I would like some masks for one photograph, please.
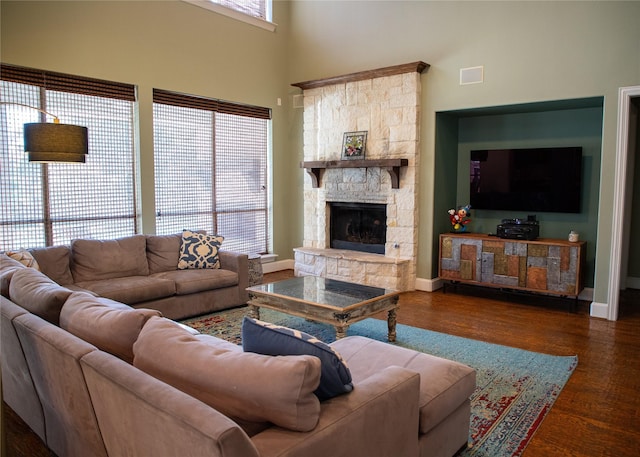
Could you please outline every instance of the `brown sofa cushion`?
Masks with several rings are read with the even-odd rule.
[[[182,233],[168,235],[147,235],[147,242],[146,246],[147,252],[147,257],[149,268],[149,273],[152,274],[168,271],[176,270],[180,255],[182,239]],[[206,234],[206,231],[201,230],[196,233]]]
[[[163,272],[155,274],[151,277],[170,280],[174,282],[177,295],[185,295],[220,288],[236,286],[238,283],[238,274],[232,271],[220,269],[199,269],[197,270],[176,270]]]
[[[61,286],[54,282],[42,273],[31,268],[24,268],[14,272],[9,285],[9,296],[12,301],[22,307],[34,314],[58,326],[60,312],[63,305],[72,292],[68,289]]]
[[[166,271],[176,270],[180,253],[182,235],[180,233],[171,235],[147,235],[146,253],[149,267],[149,273],[153,274]]]
[[[149,272],[146,255],[146,235],[135,235],[128,237],[112,240],[93,240],[83,239],[73,240],[71,245],[72,253],[71,269],[75,282],[125,277],[130,276],[147,276]]]
[[[420,373],[420,396],[419,400],[420,420],[420,434],[426,433],[439,424],[470,397],[476,387],[476,377],[475,370],[463,364],[453,361],[359,336],[351,336],[333,342],[329,345],[339,351],[349,365],[353,377],[354,385],[381,370],[391,365],[405,368]]]
[[[240,348],[232,351],[228,346],[216,344],[217,338],[192,335],[165,318],[152,318],[147,321],[134,345],[134,366],[195,397],[233,419],[251,422],[270,422],[288,429],[298,431],[311,431],[319,421],[320,405],[318,398],[313,394],[320,381],[320,360],[312,356],[290,356],[274,357],[242,352]]]
[[[132,276],[126,277],[77,282],[75,286],[91,291],[99,296],[109,298],[130,305],[172,296],[176,294],[176,288],[173,281],[166,279],[144,276]]]
[[[135,309],[121,303],[104,298],[95,297],[90,294],[81,292],[74,292],[64,305],[60,314],[60,327],[101,349],[114,355],[129,363],[133,363],[133,345],[146,321],[153,316],[162,316],[159,311],[141,308]]]
[[[65,286],[75,282],[70,269],[70,248],[67,246],[51,246],[53,247],[37,248],[29,250],[38,263],[40,270],[52,280],[61,285]]]

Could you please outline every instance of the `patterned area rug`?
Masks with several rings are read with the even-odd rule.
[[[466,364],[477,370],[477,387],[471,398],[472,403],[470,435],[469,440],[470,448],[458,455],[480,457],[503,457],[520,456],[535,432],[550,409],[577,365],[577,356],[551,356],[449,335],[398,324],[396,345],[409,348]],[[200,331],[240,344],[241,340],[241,321],[247,310],[246,306],[187,320],[182,322]],[[261,319],[276,324],[298,329],[311,334],[326,342],[336,339],[333,327],[262,308]],[[347,335],[360,335],[386,342],[387,332],[386,322],[378,319],[367,319],[349,326]]]

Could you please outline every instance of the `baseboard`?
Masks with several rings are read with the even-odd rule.
[[[294,269],[294,259],[285,259],[287,260],[275,261],[262,264],[263,273],[271,273],[283,270]]]
[[[590,316],[598,318],[608,319],[609,315],[609,306],[604,303],[592,302],[590,308]]]
[[[431,292],[435,291],[443,287],[443,281],[439,278],[429,279],[421,278],[417,278],[415,285],[416,290],[422,291]]]

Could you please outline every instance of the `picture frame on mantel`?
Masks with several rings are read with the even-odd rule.
[[[355,132],[344,132],[342,151],[342,159],[348,160],[361,159],[365,158],[367,131],[359,131]]]

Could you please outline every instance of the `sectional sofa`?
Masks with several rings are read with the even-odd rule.
[[[376,457],[451,456],[467,444],[470,414],[469,398],[475,387],[475,371],[465,365],[361,337],[348,337],[331,344],[331,352],[338,353],[350,369],[353,391],[322,401],[314,394],[321,381],[321,359],[311,355],[270,356],[244,351],[242,347],[208,335],[203,335],[161,315],[157,309],[136,308],[84,291],[74,291],[58,284],[42,273],[0,253],[0,288],[3,398],[57,456],[168,456],[285,457]]]
[[[68,246],[55,246],[28,250],[42,272],[57,283],[74,291],[84,291],[127,304],[135,308],[150,308],[158,310],[166,317],[172,319],[181,319],[245,304],[247,300],[248,274],[248,255],[216,248],[220,268],[178,268],[184,235],[206,237],[204,232],[186,232],[170,235],[136,235],[113,240],[76,239]]]

